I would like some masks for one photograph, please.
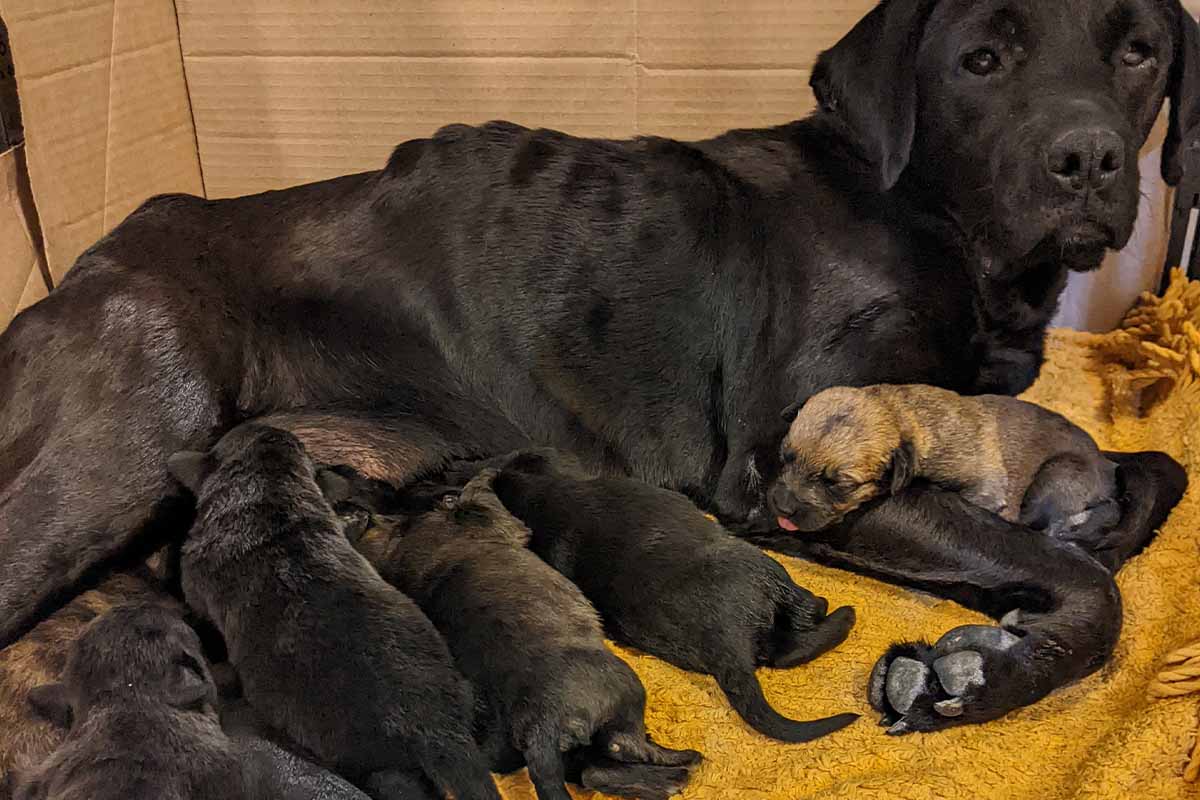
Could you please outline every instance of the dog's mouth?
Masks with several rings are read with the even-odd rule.
[[[1059,258],[1067,267],[1077,271],[1089,271],[1099,267],[1107,251],[1116,247],[1118,243],[1116,233],[1112,227],[1095,220],[1073,220],[1057,228],[1051,238]]]

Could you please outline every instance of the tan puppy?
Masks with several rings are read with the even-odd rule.
[[[879,385],[861,388],[837,387],[815,394],[799,409],[781,447],[782,470],[768,497],[782,529],[814,532],[840,521],[845,515],[874,498],[900,490],[916,477],[959,491],[964,498],[1007,519],[1066,538],[1081,539],[1115,523],[1119,517],[1114,463],[1105,457],[1088,434],[1058,414],[1015,398],[996,395],[964,396],[927,385]]]

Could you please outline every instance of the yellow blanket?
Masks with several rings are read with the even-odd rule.
[[[1102,336],[1055,330],[1050,337],[1047,366],[1025,397],[1058,411],[1089,431],[1108,450],[1165,450],[1188,468],[1192,485],[1152,545],[1119,572],[1125,608],[1124,631],[1113,661],[1097,673],[999,721],[926,735],[885,737],[864,697],[868,673],[876,658],[896,639],[922,637],[932,641],[955,625],[987,620],[954,604],[799,560],[780,558],[796,580],[836,605],[854,604],[860,622],[844,645],[810,664],[790,671],[760,670],[768,698],[784,714],[803,719],[856,710],[865,716],[853,727],[807,745],[780,745],[752,732],[735,716],[711,678],[681,671],[650,657],[615,648],[640,674],[649,692],[648,729],[664,745],[699,749],[707,756],[683,797],[728,800],[798,800],[805,798],[1044,800],[1107,798],[1146,800],[1200,797],[1200,787],[1181,778],[1196,726],[1196,697],[1148,700],[1147,691],[1166,653],[1200,638],[1200,332],[1200,282],[1188,285],[1178,273],[1165,298],[1144,297],[1117,332]],[[523,771],[500,781],[507,800],[528,800],[535,797]],[[598,797],[593,793],[575,790],[576,798]]]

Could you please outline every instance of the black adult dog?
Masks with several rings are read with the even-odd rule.
[[[1030,385],[1042,361],[1044,331],[1070,269],[1088,270],[1130,237],[1137,206],[1137,154],[1165,98],[1172,100],[1163,174],[1173,182],[1200,121],[1200,34],[1177,0],[887,0],[820,59],[811,78],[821,109],[804,121],[687,144],[656,138],[589,140],[502,123],[450,127],[398,147],[384,170],[226,202],[171,195],[149,201],[84,255],[53,295],[17,318],[0,342],[0,644],[13,639],[91,569],[163,534],[162,523],[181,511],[164,462],[177,448],[203,448],[238,421],[259,416],[296,433],[316,457],[398,485],[453,458],[484,457],[536,444],[573,452],[594,465],[684,491],[730,524],[765,520],[762,486],[773,476],[783,407],[831,384],[925,382],[970,392],[1014,393]],[[841,524],[811,555],[1002,612],[1018,604],[1041,611],[1019,648],[984,654],[985,682],[954,719],[928,715],[917,730],[993,718],[1097,667],[1110,653],[1120,627],[1119,603],[1107,571],[1091,557],[969,509],[953,495],[914,489]],[[1136,458],[1124,465],[1118,480],[1149,489],[1129,509],[1107,558],[1115,565],[1141,545],[1178,496],[1178,471]],[[1095,601],[1067,608],[1061,598],[1084,593]]]

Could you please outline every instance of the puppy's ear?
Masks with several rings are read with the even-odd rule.
[[[833,47],[820,55],[811,75],[810,82],[822,113],[836,117],[848,132],[861,156],[876,176],[878,190],[885,191],[893,187],[908,163],[916,129],[917,91],[916,59],[926,23],[936,0],[883,0]]]
[[[909,485],[915,473],[915,454],[909,442],[904,442],[893,451],[885,477],[891,494],[895,495]]]
[[[51,683],[37,686],[32,689],[28,696],[28,702],[35,713],[43,719],[60,728],[68,729],[72,726],[74,715],[73,710],[66,687],[63,683]]]
[[[349,499],[352,492],[352,484],[348,479],[328,468],[318,468],[315,473],[315,480],[329,504],[334,506]]]
[[[1177,185],[1183,177],[1185,155],[1190,151],[1195,151],[1192,157],[1200,164],[1200,27],[1192,16],[1180,3],[1176,2],[1178,18],[1175,53],[1172,61],[1168,95],[1170,102],[1169,125],[1164,144],[1162,163],[1162,176],[1169,185]]]
[[[204,481],[213,470],[212,460],[207,453],[195,451],[180,451],[169,457],[167,461],[167,469],[173,477],[193,494],[198,494],[201,486]]]
[[[216,693],[215,685],[206,665],[194,655],[185,655],[180,662],[173,664],[168,671],[163,689],[165,701],[172,707],[180,709],[195,709],[205,701],[214,702]]]

